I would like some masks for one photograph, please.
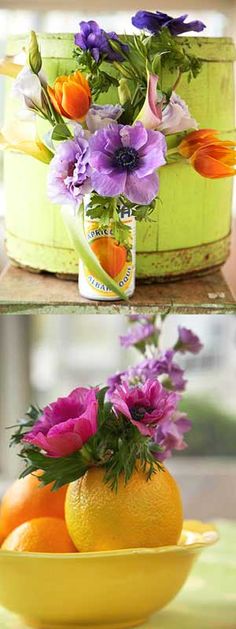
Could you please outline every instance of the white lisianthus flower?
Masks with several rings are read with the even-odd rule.
[[[88,128],[91,133],[93,133],[98,130],[107,126],[112,123],[116,122],[122,114],[124,110],[119,104],[115,105],[93,105],[89,110],[86,117],[86,123]]]
[[[192,117],[186,104],[175,92],[173,92],[170,99],[168,104],[162,111],[162,119],[157,128],[161,131],[166,135],[177,133],[185,131],[189,129],[197,129],[198,127],[196,120]]]
[[[46,105],[44,96],[42,88],[47,86],[47,81],[45,75],[41,72],[37,75],[26,65],[18,75],[13,86],[13,95],[17,98],[21,100],[25,109],[35,112],[38,110],[45,112]]]

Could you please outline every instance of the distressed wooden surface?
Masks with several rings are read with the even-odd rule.
[[[11,314],[86,313],[120,313],[124,314],[140,312],[200,313],[236,313],[236,302],[220,271],[202,277],[164,284],[138,284],[134,296],[127,302],[98,302],[86,300],[79,295],[76,281],[61,280],[49,274],[35,274],[7,265],[0,278],[0,314]]]

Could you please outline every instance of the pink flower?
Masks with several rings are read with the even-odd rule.
[[[137,118],[138,121],[142,122],[145,128],[154,130],[158,129],[162,121],[162,102],[158,103],[157,100],[157,86],[159,77],[153,74],[147,73],[147,87],[146,98],[143,106]]]
[[[173,91],[167,105],[165,102],[165,96],[158,102],[157,87],[159,79],[156,75],[147,73],[147,87],[146,98],[143,107],[136,120],[140,120],[146,129],[158,130],[165,134],[165,135],[179,133],[192,128],[197,128],[197,122],[191,115],[185,101],[182,99]]]
[[[45,451],[47,455],[54,457],[62,457],[67,456],[80,449],[97,431],[98,402],[96,398],[96,389],[76,388],[67,397],[59,398],[54,402],[44,408],[42,416],[35,424],[32,430],[24,437],[23,441],[32,444]]]
[[[110,395],[109,400],[111,402],[116,413],[120,413],[129,419],[133,425],[137,427],[141,434],[148,436],[154,436],[158,424],[170,418],[172,414],[176,411],[176,407],[180,397],[175,393],[166,391],[159,381],[147,380],[144,385],[134,387],[130,387],[126,382],[116,388],[114,392]]]

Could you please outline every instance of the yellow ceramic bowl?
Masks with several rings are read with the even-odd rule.
[[[75,554],[49,554],[0,551],[0,605],[17,614],[23,619],[27,626],[39,629],[121,629],[138,626],[146,621],[148,617],[171,601],[183,585],[196,558],[203,549],[217,540],[217,533],[213,527],[196,521],[186,521],[178,546],[161,547]]]

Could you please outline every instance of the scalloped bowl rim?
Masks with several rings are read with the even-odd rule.
[[[200,550],[204,548],[215,544],[219,539],[219,535],[217,530],[210,524],[203,532],[182,528],[182,534],[186,533],[188,537],[201,534],[202,540],[182,542],[177,545],[173,545],[149,548],[151,547],[121,549],[104,551],[74,552],[76,553],[47,553],[4,550],[0,550],[0,556],[23,557],[42,559],[45,558],[51,558],[52,560],[63,559],[72,559],[76,561],[95,558],[102,558],[138,555],[145,555],[171,553],[173,552],[184,553],[192,552],[194,550]],[[201,526],[202,522],[198,521]],[[207,522],[205,526],[207,527]]]

